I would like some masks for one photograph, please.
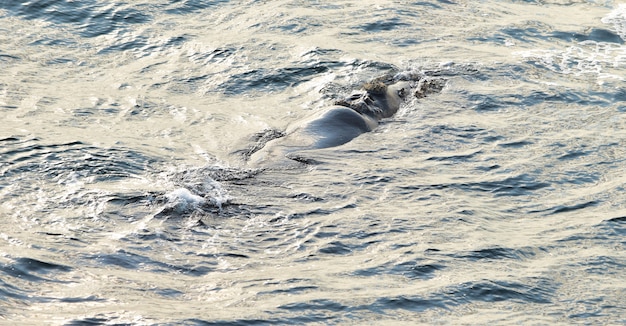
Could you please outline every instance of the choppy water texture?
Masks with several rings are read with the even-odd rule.
[[[0,321],[12,324],[106,325],[111,324],[243,324],[626,324],[626,196],[626,102],[626,6],[612,1],[555,0],[531,1],[211,1],[143,0],[126,2],[39,0],[0,2]],[[448,79],[442,93],[409,102],[377,129],[345,145],[311,153],[316,164],[300,169],[258,171],[247,168],[235,153],[251,146],[255,134],[268,129],[279,130],[359,88],[363,82],[389,72],[430,72]]]

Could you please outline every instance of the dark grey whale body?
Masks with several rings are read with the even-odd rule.
[[[312,120],[307,121],[305,125],[301,125],[300,133],[304,133],[308,135],[316,135],[315,143],[310,146],[316,149],[339,146],[346,143],[361,134],[373,130],[377,125],[377,121],[362,115],[349,108],[341,106],[335,106],[328,109],[323,113]]]
[[[259,150],[255,152],[249,157],[248,164],[253,167],[259,168],[280,167],[299,165],[307,161],[297,154],[312,150],[338,146],[345,144],[363,133],[371,131],[377,127],[380,120],[391,117],[397,112],[407,95],[412,94],[419,97],[422,93],[419,88],[424,86],[423,82],[400,80],[394,80],[389,77],[382,77],[364,85],[364,89],[344,100],[338,101],[335,105],[314,114],[288,127],[283,137],[269,141]]]

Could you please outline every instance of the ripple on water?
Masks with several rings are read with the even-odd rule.
[[[101,222],[108,220],[122,220],[131,221],[151,213],[146,209],[158,194],[145,190],[136,189],[134,183],[142,183],[149,168],[156,160],[149,156],[123,148],[104,148],[79,142],[72,142],[53,144],[34,138],[11,137],[4,139],[0,155],[0,196],[3,206],[9,209],[12,217],[27,223],[32,226],[45,227],[38,232],[45,234],[60,234],[64,237],[41,237],[42,241],[60,241],[64,239],[78,240],[64,244],[80,246],[84,235],[78,231],[96,232],[102,227]],[[42,188],[57,189],[54,193],[43,193]],[[28,211],[22,207],[29,207]]]
[[[391,262],[370,268],[358,269],[351,273],[353,276],[376,277],[387,274],[388,275],[397,275],[405,277],[410,280],[426,280],[431,279],[436,276],[436,272],[445,269],[445,264],[437,263],[432,260],[423,258],[418,258],[416,259],[398,262]]]
[[[550,187],[549,183],[538,181],[536,178],[526,174],[512,177],[507,177],[490,181],[470,182],[433,184],[400,186],[399,188],[405,191],[422,191],[448,189],[458,189],[470,192],[483,192],[492,193],[496,196],[519,196],[531,194],[535,191],[543,188]]]
[[[5,1],[0,2],[0,9],[4,9],[11,15],[18,16],[24,19],[31,20],[39,19],[49,21],[56,24],[67,24],[74,25],[80,36],[89,38],[108,34],[132,24],[141,24],[149,21],[153,18],[140,8],[135,8],[131,5],[125,4],[119,4],[109,5],[95,0],[75,1],[69,1],[65,0],[61,1],[37,0],[27,2]]]
[[[170,3],[168,7],[165,11],[166,13],[171,14],[183,15],[198,12],[212,7],[223,3],[227,3],[230,1],[228,0],[175,0],[170,0]]]
[[[504,45],[515,45],[510,41],[535,44],[547,41],[547,42],[562,41],[569,43],[577,43],[587,41],[616,43],[617,44],[623,44],[624,42],[620,35],[606,29],[600,28],[591,28],[588,33],[582,33],[574,31],[554,31],[552,26],[535,22],[530,22],[524,26],[512,26],[503,28],[492,35],[479,37],[473,36],[468,38],[469,41],[488,42]]]
[[[11,277],[27,280],[33,282],[40,282],[44,281],[48,282],[52,282],[55,280],[48,279],[43,276],[44,275],[57,272],[68,272],[72,270],[72,268],[68,266],[46,262],[30,258],[15,258],[13,263],[2,267],[1,270]]]
[[[294,87],[311,79],[322,73],[329,71],[333,66],[337,66],[341,63],[333,62],[315,63],[309,66],[303,67],[287,67],[274,70],[262,69],[258,69],[252,70],[239,74],[232,75],[229,81],[219,86],[227,95],[237,95],[249,92],[261,92],[282,91],[289,87]]]
[[[468,252],[463,252],[456,254],[451,255],[455,258],[468,259],[472,261],[485,260],[496,260],[503,259],[522,260],[531,259],[536,256],[536,251],[541,249],[532,248],[531,247],[518,249],[511,248],[493,247],[495,248],[490,248],[475,250]]]
[[[209,273],[215,269],[216,262],[205,261],[199,265],[189,265],[191,264],[178,265],[170,264],[155,260],[147,256],[125,250],[119,250],[112,253],[102,253],[94,255],[86,255],[84,258],[88,261],[92,261],[105,268],[118,267],[130,270],[139,270],[154,273],[178,273],[197,277],[205,275]]]
[[[62,280],[66,275],[74,270],[72,267],[65,265],[27,257],[18,257],[16,258],[9,258],[10,261],[0,264],[0,292],[2,295],[2,300],[10,306],[15,306],[23,308],[25,303],[29,304],[40,303],[51,303],[55,302],[66,303],[91,302],[100,302],[105,300],[91,294],[81,297],[66,296],[68,297],[57,297],[53,296],[47,291],[40,292],[40,286],[43,284],[50,284],[57,283],[66,286],[74,282],[67,280]],[[0,314],[2,314],[4,309],[0,307]],[[45,293],[48,295],[41,295]]]
[[[531,278],[530,284],[526,284],[518,282],[502,281],[490,281],[463,283],[445,290],[447,296],[451,296],[454,302],[459,304],[477,301],[493,302],[504,301],[535,303],[539,303],[544,304],[552,302],[552,298],[556,285],[549,281],[544,279],[535,280]]]
[[[141,174],[153,160],[148,157],[133,151],[121,148],[115,148],[103,149],[77,141],[58,144],[47,144],[38,139],[23,139],[12,137],[3,140],[5,146],[0,152],[3,164],[0,168],[0,175],[7,177],[18,177],[22,174],[44,175],[52,181],[61,182],[74,174],[92,177],[96,181],[101,181],[121,179]]]
[[[618,217],[612,218],[603,222],[599,227],[603,232],[603,233],[607,233],[607,237],[615,237],[615,236],[623,238],[622,245],[626,245],[626,216],[621,216],[623,217]]]

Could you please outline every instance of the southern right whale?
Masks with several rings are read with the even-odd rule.
[[[393,116],[398,110],[403,102],[410,96],[419,98],[431,93],[441,91],[445,83],[443,79],[410,76],[412,77],[401,76],[383,76],[366,83],[361,90],[345,99],[335,102],[333,106],[315,113],[289,126],[285,132],[278,136],[283,136],[266,142],[262,148],[254,150],[249,157],[248,165],[255,168],[285,167],[307,162],[298,153],[311,150],[338,146],[347,143],[361,134],[371,131],[377,127],[380,120]]]

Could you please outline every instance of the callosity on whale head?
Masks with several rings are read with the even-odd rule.
[[[411,82],[405,81],[400,81],[388,86],[385,95],[385,100],[389,109],[385,112],[389,115],[385,115],[384,118],[387,118],[392,116],[396,113],[400,106],[407,96],[409,94],[411,94]]]
[[[354,94],[346,100],[337,102],[336,104],[349,107],[363,115],[368,116],[378,121],[384,118],[388,118],[394,115],[398,110],[408,94],[412,94],[411,89],[412,82],[408,81],[399,81],[389,84],[379,81],[367,83],[363,86],[364,92]]]

